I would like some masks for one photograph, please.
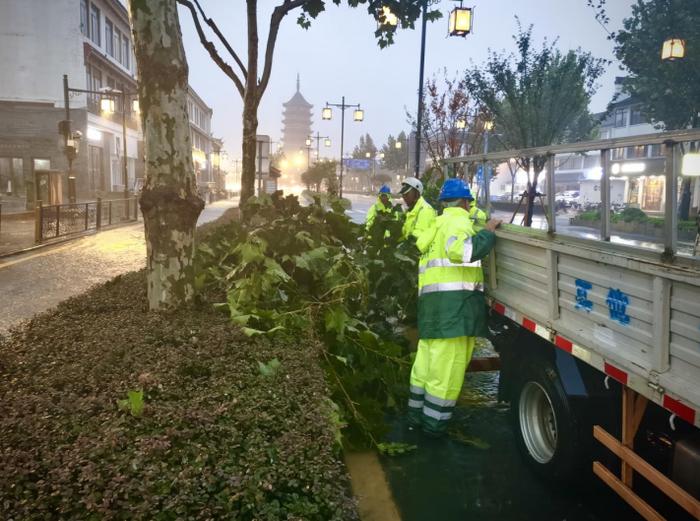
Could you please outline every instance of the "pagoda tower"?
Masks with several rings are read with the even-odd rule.
[[[296,92],[289,101],[283,104],[283,127],[282,132],[283,150],[288,159],[290,159],[301,150],[305,160],[307,151],[305,141],[311,135],[312,115],[312,111],[313,105],[306,101],[300,91],[300,83],[299,76],[297,73]]]

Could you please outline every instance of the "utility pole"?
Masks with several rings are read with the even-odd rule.
[[[427,18],[426,17],[428,0],[424,0],[422,6],[422,22],[421,45],[420,56],[419,79],[418,102],[418,108],[416,124],[416,139],[415,162],[415,177],[420,178],[420,157],[421,143],[422,123],[424,88],[424,74]]]
[[[331,107],[336,107],[341,109],[341,132],[340,155],[339,195],[342,199],[343,189],[343,180],[344,164],[343,160],[344,148],[344,116],[346,108],[355,108],[353,119],[357,122],[363,121],[364,117],[364,111],[360,108],[360,104],[345,104],[345,96],[342,96],[342,100],[340,104],[330,103],[326,102],[326,106],[322,112],[322,119],[327,120],[331,119]]]

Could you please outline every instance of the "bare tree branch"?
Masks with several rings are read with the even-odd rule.
[[[272,68],[273,56],[280,25],[283,18],[291,11],[299,7],[303,6],[306,0],[285,0],[283,3],[275,8],[271,16],[270,23],[270,30],[267,41],[264,66],[263,71],[259,85],[258,96],[258,104],[269,82]]]
[[[222,59],[212,42],[208,41],[202,27],[197,14],[193,5],[189,0],[177,0],[178,3],[189,9],[198,34],[203,47],[207,50],[212,59],[219,67],[234,83],[241,96],[243,97],[245,89],[241,80],[229,64]]]
[[[247,69],[235,51],[223,35],[214,21],[210,18],[206,16],[200,4],[199,0],[194,0],[203,20],[207,23],[218,37],[224,46],[231,55],[241,70],[244,78],[247,78]]]

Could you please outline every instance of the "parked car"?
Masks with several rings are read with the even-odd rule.
[[[563,203],[564,206],[569,207],[578,207],[580,204],[580,192],[577,190],[570,190],[568,191],[560,192],[555,194],[555,201]]]

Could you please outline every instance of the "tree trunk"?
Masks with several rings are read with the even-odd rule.
[[[534,206],[537,199],[537,188],[539,176],[546,164],[546,158],[543,160],[538,157],[533,159],[532,164],[533,170],[534,170],[532,182],[528,182],[527,191],[527,197],[524,224],[525,227],[531,227],[534,213]],[[529,163],[527,171],[529,172]]]
[[[139,98],[145,145],[145,181],[140,203],[144,218],[147,253],[147,275],[149,307],[154,310],[175,307],[191,299],[194,293],[194,229],[204,203],[198,194],[191,153],[190,133],[187,109],[188,67],[183,47],[176,0],[131,0],[129,5],[134,38],[134,49],[139,72]]]
[[[243,124],[242,159],[241,194],[240,202],[242,206],[251,196],[255,195],[256,177],[257,166],[256,163],[256,140],[258,121],[254,100],[248,100],[246,95],[244,99]]]

